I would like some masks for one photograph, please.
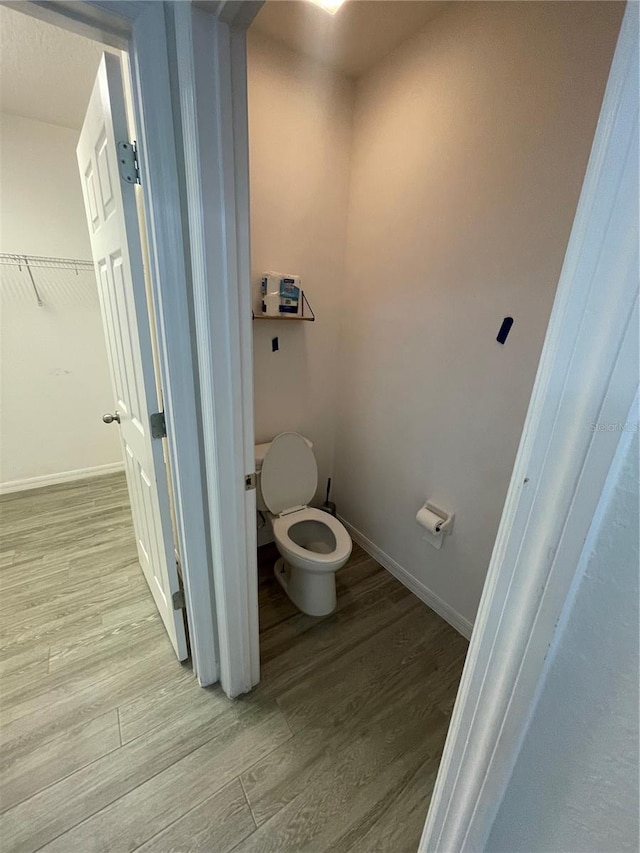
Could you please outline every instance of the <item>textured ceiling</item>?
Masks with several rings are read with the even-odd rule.
[[[267,0],[252,24],[253,28],[322,63],[330,66],[352,77],[358,77],[410,36],[423,27],[449,3],[435,0],[348,0],[334,16],[305,0]]]
[[[0,110],[51,123],[77,129],[81,128],[99,62],[104,48],[91,40],[42,22],[26,14],[0,6]]]

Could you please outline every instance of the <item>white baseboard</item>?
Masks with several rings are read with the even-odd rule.
[[[469,640],[473,629],[473,624],[449,605],[379,548],[344,518],[340,517],[341,521],[345,526],[354,540],[374,559],[421,600],[460,633]]]
[[[115,473],[124,470],[124,462],[118,462],[86,468],[19,480],[9,481],[0,484],[0,494],[6,494],[45,487]]]

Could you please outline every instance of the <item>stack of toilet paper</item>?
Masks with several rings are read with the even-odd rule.
[[[262,279],[262,313],[266,316],[299,316],[302,312],[302,291],[300,287],[300,275],[284,275],[273,272],[264,272]]]

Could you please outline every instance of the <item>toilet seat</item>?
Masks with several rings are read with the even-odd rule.
[[[314,453],[304,438],[297,433],[287,432],[279,435],[271,442],[264,456],[261,471],[261,489],[266,506],[275,516],[304,507],[312,500],[317,488],[318,472]]]
[[[351,554],[352,542],[348,532],[341,522],[330,514],[311,507],[306,507],[273,519],[273,532],[278,547],[285,558],[294,558],[301,566],[311,571],[333,571],[337,564],[343,565]],[[331,552],[321,553],[307,549],[293,541],[290,535],[291,528],[304,521],[312,521],[322,524],[330,530],[335,539],[335,547]]]

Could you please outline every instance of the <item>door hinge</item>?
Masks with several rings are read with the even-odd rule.
[[[245,489],[247,491],[256,489],[256,472],[245,475]]]
[[[174,610],[180,610],[185,608],[185,601],[184,590],[180,589],[172,594],[172,604]]]
[[[163,411],[162,412],[152,413],[150,417],[151,436],[155,439],[161,439],[167,436],[165,415]]]
[[[141,184],[140,177],[137,147],[136,142],[117,142],[117,151],[121,178],[126,182],[130,184]]]

